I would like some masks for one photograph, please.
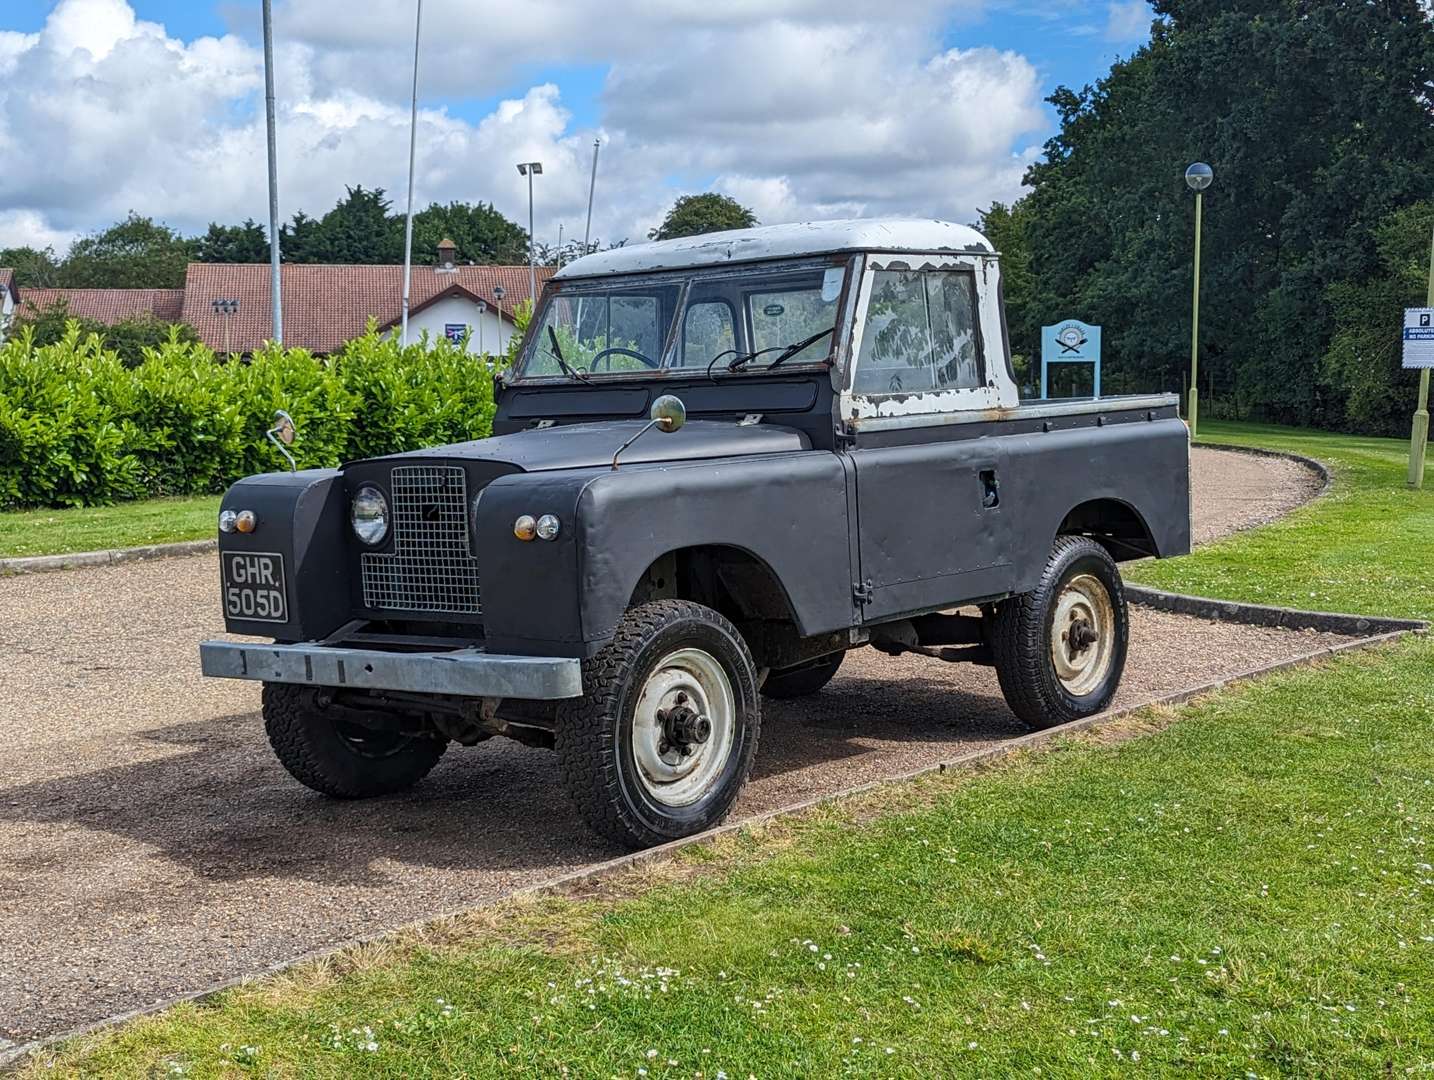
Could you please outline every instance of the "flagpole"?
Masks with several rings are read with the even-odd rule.
[[[401,345],[406,346],[408,342],[408,333],[411,285],[414,180],[416,151],[416,130],[420,42],[421,30],[422,0],[417,0],[411,108],[410,143],[402,291]]]
[[[265,72],[265,92],[270,225],[269,233],[271,285],[272,341],[281,346],[283,341],[282,292],[277,162],[275,85],[274,72],[271,0],[263,0],[262,13]]]

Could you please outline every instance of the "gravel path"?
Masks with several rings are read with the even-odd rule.
[[[256,685],[200,679],[194,643],[221,630],[213,555],[0,580],[0,672],[4,673],[0,736],[8,751],[0,786],[0,1048],[211,985],[304,952],[496,897],[617,853],[583,827],[567,807],[552,755],[496,738],[476,748],[454,747],[427,781],[402,796],[360,803],[328,801],[297,785],[274,762],[263,736]],[[863,651],[853,654],[829,689],[806,701],[767,704],[756,771],[737,813],[753,813],[933,762],[1021,732],[1002,702],[991,670]],[[1344,640],[1332,635],[1261,629],[1135,610],[1131,658],[1118,704],[1135,703]],[[1266,520],[1292,504],[1287,485],[1310,474],[1279,460],[1198,450],[1195,507],[1203,536]]]

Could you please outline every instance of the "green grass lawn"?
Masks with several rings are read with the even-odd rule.
[[[1434,792],[1427,739],[1434,706],[1434,642],[1422,639],[1274,677],[1181,710],[1163,729],[1113,745],[1110,732],[974,776],[935,777],[680,856],[664,873],[629,882],[630,896],[533,903],[298,971],[76,1043],[31,1065],[31,1075],[535,1076],[704,1077],[1169,1074],[1375,1076],[1434,1069]]]
[[[220,496],[202,496],[153,499],[105,507],[0,513],[0,557],[42,555],[138,546],[215,537]]]
[[[1419,618],[1434,617],[1434,573],[1427,541],[1434,536],[1434,471],[1420,492],[1406,487],[1408,441],[1348,436],[1272,426],[1210,422],[1201,425],[1201,441],[1247,445],[1292,451],[1320,460],[1333,470],[1333,491],[1273,524],[1204,546],[1191,556],[1128,568],[1129,580],[1173,591],[1287,606]]]

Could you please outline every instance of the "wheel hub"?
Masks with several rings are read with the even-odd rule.
[[[1114,657],[1115,611],[1113,602],[1104,584],[1093,575],[1081,574],[1066,583],[1057,597],[1051,624],[1050,649],[1054,673],[1068,693],[1080,697],[1096,691],[1108,674]]]
[[[721,663],[705,650],[684,647],[665,656],[649,674],[633,707],[631,723],[632,750],[639,781],[654,800],[668,806],[686,806],[701,800],[721,779],[735,745],[738,722],[737,696]]]
[[[695,745],[707,743],[711,736],[712,728],[711,720],[690,708],[688,694],[679,691],[674,697],[674,706],[658,709],[654,715],[662,727],[662,739],[659,745],[659,753],[666,753],[674,749],[685,758],[694,752]]]

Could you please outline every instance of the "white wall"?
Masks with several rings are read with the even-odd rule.
[[[13,315],[14,303],[9,289],[4,289],[0,294],[0,343],[5,340],[6,334]]]
[[[512,324],[506,319],[500,322],[492,305],[481,317],[476,304],[464,297],[450,297],[441,300],[409,317],[409,341],[416,341],[426,330],[432,339],[443,338],[447,324],[463,324],[472,328],[468,351],[477,353],[481,350],[490,353],[502,352],[515,330]],[[392,334],[398,335],[400,329],[396,326]]]

